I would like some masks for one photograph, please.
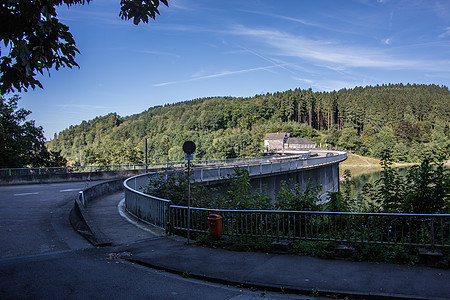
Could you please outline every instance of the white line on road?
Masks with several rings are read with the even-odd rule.
[[[60,192],[70,192],[75,191],[79,191],[82,189],[66,189],[64,190],[60,190]]]
[[[32,192],[30,193],[26,193],[14,194],[14,196],[22,196],[33,195],[37,195],[40,193],[38,192]]]

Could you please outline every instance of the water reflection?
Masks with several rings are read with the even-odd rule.
[[[382,174],[382,169],[375,171],[371,170],[370,172],[361,174],[356,176],[352,176],[351,181],[350,189],[350,193],[351,199],[362,201],[364,200],[361,193],[365,184],[370,183],[375,189],[376,185],[376,182],[381,178]],[[406,176],[407,172],[410,167],[399,167],[395,168],[402,177]],[[350,170],[352,168],[347,168]]]

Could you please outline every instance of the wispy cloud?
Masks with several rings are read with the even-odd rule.
[[[144,50],[134,50],[134,52],[146,54],[160,56],[168,56],[178,58],[182,57],[181,56],[177,54],[173,53],[160,51]]]
[[[444,32],[440,35],[439,34],[439,38],[443,38],[448,37],[450,36],[450,27],[446,27],[448,28],[445,28]]]
[[[310,87],[314,89],[325,91],[330,91],[339,90],[343,88],[344,87],[349,87],[349,88],[360,85],[362,83],[355,80],[351,80],[351,79],[344,81],[330,79],[324,78],[320,80],[316,80],[303,78],[293,78],[296,80],[305,83]]]
[[[189,79],[173,81],[166,82],[153,84],[154,87],[157,87],[170,85],[195,81],[207,79],[233,75],[251,72],[260,71],[271,71],[271,69],[283,67],[284,65],[285,64],[280,64],[278,65],[274,65],[247,69],[232,71],[225,71],[218,73],[201,76],[195,77]]]
[[[111,107],[107,106],[96,105],[82,104],[59,104],[54,106],[61,108],[76,109],[87,110],[106,109],[111,109]]]
[[[308,20],[304,19],[297,18],[291,17],[284,15],[277,14],[251,10],[240,10],[248,13],[271,17],[275,19],[279,19],[301,24],[313,28],[324,29],[328,31],[341,33],[345,33],[356,34],[353,30],[344,29],[327,25],[323,23],[317,22],[312,22]],[[339,21],[352,24],[356,24],[347,18],[341,17]],[[322,14],[326,18],[334,18],[339,19],[334,16]],[[358,24],[354,26],[359,26],[362,24]]]
[[[230,31],[231,34],[244,36],[256,39],[260,43],[265,44],[276,50],[278,55],[299,58],[313,63],[340,69],[359,67],[363,67],[387,69],[416,69],[425,70],[442,71],[449,67],[449,62],[436,60],[430,61],[417,58],[409,58],[402,57],[402,52],[396,55],[393,53],[381,48],[372,48],[357,46],[348,46],[327,40],[316,40],[279,31],[270,29],[256,29],[243,26],[237,26]]]
[[[253,14],[255,14],[272,17],[280,19],[282,19],[295,22],[298,23],[309,26],[318,26],[318,24],[313,23],[303,19],[295,18],[281,15],[277,14],[270,13],[252,10],[239,10],[241,11]]]
[[[382,44],[390,45],[392,41],[391,38],[387,38],[382,41],[384,43]]]
[[[257,52],[244,47],[240,46],[240,48],[245,49],[243,50],[254,55],[260,58],[273,64],[273,66],[282,68],[283,69],[295,75],[297,75],[296,73],[291,70],[286,66],[290,65],[286,63],[281,63],[279,60],[275,60],[271,58],[269,58]]]

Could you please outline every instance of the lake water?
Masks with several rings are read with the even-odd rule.
[[[381,178],[382,172],[382,168],[373,169],[367,168],[366,172],[359,172],[359,175],[353,176],[352,175],[351,196],[352,199],[361,199],[361,192],[363,187],[367,182],[375,186],[377,181]],[[396,169],[401,176],[406,177],[408,169],[412,166],[406,166],[404,167],[397,167]],[[352,172],[352,167],[344,167],[343,170],[348,169]],[[446,164],[448,170],[450,167]],[[342,190],[342,185],[341,186],[341,192]],[[341,182],[342,183],[342,179]]]
[[[351,192],[351,199],[355,199],[362,200],[361,192],[365,184],[369,183],[375,187],[377,180],[381,179],[382,173],[382,169],[378,169],[374,172],[373,169],[368,169],[367,172],[356,176],[352,176],[351,181],[352,179]],[[397,170],[401,176],[406,176],[409,167],[399,167],[395,169]],[[341,192],[342,190],[342,184],[341,186]],[[351,169],[352,168],[346,168]]]

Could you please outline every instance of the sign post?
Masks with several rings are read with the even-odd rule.
[[[148,160],[147,158],[148,148],[147,137],[145,140],[145,173],[148,173]]]
[[[188,200],[187,221],[187,244],[191,243],[190,242],[190,205],[190,165],[191,159],[192,161],[194,157],[193,153],[194,153],[196,149],[196,146],[194,142],[190,141],[186,141],[183,145],[183,150],[185,153],[185,158],[188,162]]]

